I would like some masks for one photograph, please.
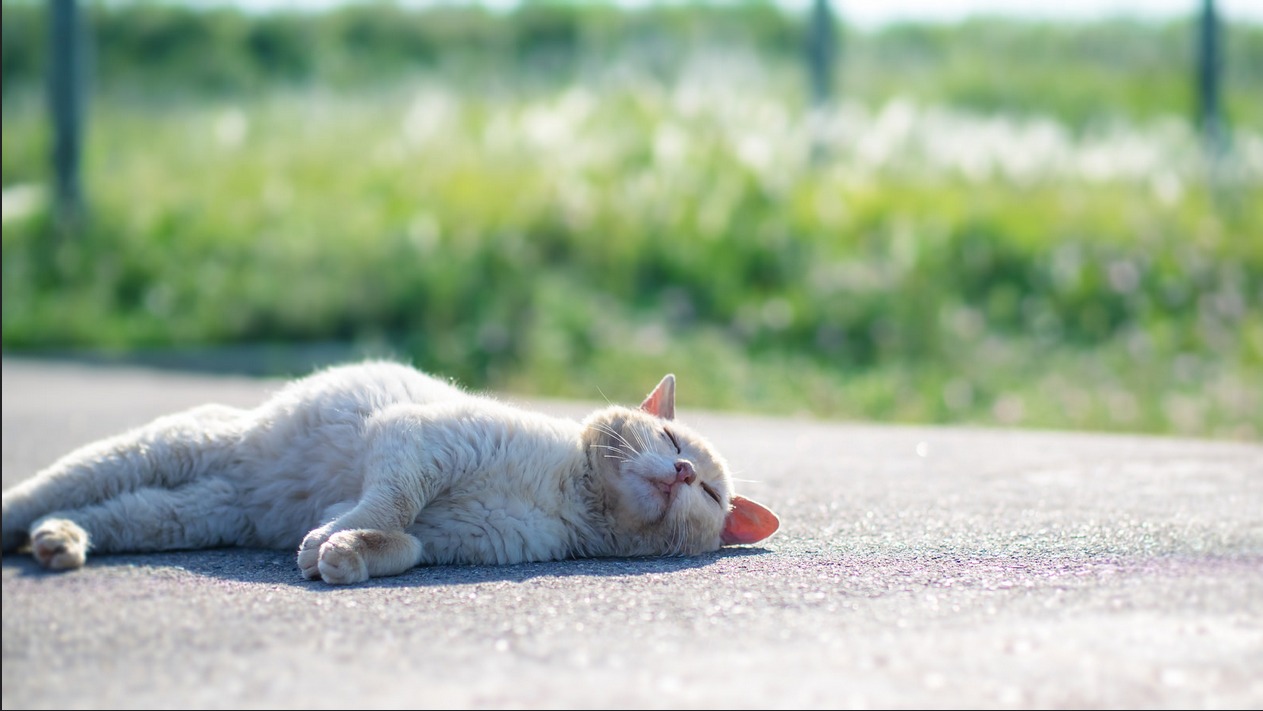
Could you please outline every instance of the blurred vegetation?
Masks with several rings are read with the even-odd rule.
[[[47,182],[47,126],[42,102],[43,4],[4,3],[3,34],[3,341],[6,352],[54,348],[128,349],[258,342],[347,342],[388,350],[471,385],[528,393],[631,400],[669,370],[680,377],[682,405],[912,422],[961,422],[1257,438],[1263,431],[1263,107],[1262,27],[1229,27],[1224,95],[1234,141],[1213,188],[1192,126],[1192,31],[1188,23],[1031,24],[994,20],[844,33],[838,104],[827,112],[808,112],[799,19],[760,2],[617,9],[591,4],[532,3],[508,14],[451,5],[419,10],[384,4],[353,5],[325,13],[247,14],[160,4],[95,4],[89,12],[95,60],[85,177],[92,219],[73,234],[57,229],[45,208],[9,209]]]
[[[427,70],[453,79],[480,81],[478,86],[565,85],[619,62],[652,77],[670,80],[698,49],[735,48],[757,54],[761,63],[799,62],[803,54],[802,19],[764,1],[673,3],[626,10],[598,3],[535,1],[504,14],[476,5],[440,4],[426,9],[406,8],[387,2],[356,2],[322,13],[284,11],[249,15],[231,7],[207,8],[160,2],[89,2],[89,29],[94,41],[96,87],[114,96],[138,95],[147,99],[225,96],[271,91],[279,84],[344,90],[392,84]],[[1190,21],[1149,24],[1123,20],[1083,24],[1025,23],[983,18],[952,25],[898,24],[873,33],[849,32],[843,38],[846,66],[842,87],[848,96],[876,103],[898,96],[980,110],[1048,114],[1076,128],[1109,119],[1140,119],[1173,113],[1192,114],[1193,30]],[[2,77],[5,95],[41,84],[46,60],[43,2],[15,0],[4,4]],[[1263,126],[1263,102],[1256,96],[1263,81],[1263,27],[1245,24],[1231,27],[1224,49],[1226,113],[1246,125]]]

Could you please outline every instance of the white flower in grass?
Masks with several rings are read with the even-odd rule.
[[[215,138],[219,145],[224,148],[239,148],[247,138],[249,130],[249,120],[243,111],[237,107],[222,112],[215,121],[213,130]]]
[[[401,123],[402,137],[409,146],[419,146],[445,135],[445,130],[454,119],[458,111],[455,101],[449,92],[435,89],[431,89],[419,93],[409,106]]]

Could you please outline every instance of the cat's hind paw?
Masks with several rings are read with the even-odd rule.
[[[318,565],[319,575],[326,583],[338,585],[363,582],[370,577],[366,560],[357,549],[360,543],[352,531],[342,531],[333,535],[320,547]]]
[[[37,525],[31,532],[31,548],[34,557],[41,565],[51,570],[68,570],[82,567],[85,563],[89,540],[88,535],[80,526],[66,519],[46,519]]]

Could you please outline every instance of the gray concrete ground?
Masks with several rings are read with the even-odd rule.
[[[3,708],[473,707],[510,708],[848,707],[909,708],[1260,708],[1263,699],[1263,445],[1174,439],[961,428],[895,427],[764,418],[693,411],[682,381],[679,417],[709,435],[739,470],[743,491],[779,510],[784,528],[764,544],[691,559],[588,560],[511,566],[427,568],[345,589],[302,580],[289,551],[229,550],[92,558],[85,569],[67,574],[45,574],[25,555],[3,559]],[[248,406],[276,385],[270,381],[37,362],[3,358],[3,484],[7,488],[77,445],[177,409],[212,400]],[[540,403],[558,414],[577,415],[581,404]]]

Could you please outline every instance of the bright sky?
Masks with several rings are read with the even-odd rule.
[[[1202,0],[832,0],[835,10],[849,22],[862,27],[873,27],[899,20],[953,21],[975,14],[991,14],[1030,18],[1075,20],[1096,19],[1121,16],[1159,20],[1188,15],[1201,8]],[[192,0],[191,5],[235,4],[254,9],[317,9],[357,0]],[[1227,21],[1245,21],[1263,23],[1263,0],[1216,0],[1221,14]],[[404,5],[421,5],[444,1],[450,4],[480,4],[496,8],[512,8],[521,0],[474,0],[464,3],[453,0],[400,0]],[[810,6],[812,0],[776,0],[788,8],[801,9]],[[611,0],[621,6],[640,6],[656,0]]]

